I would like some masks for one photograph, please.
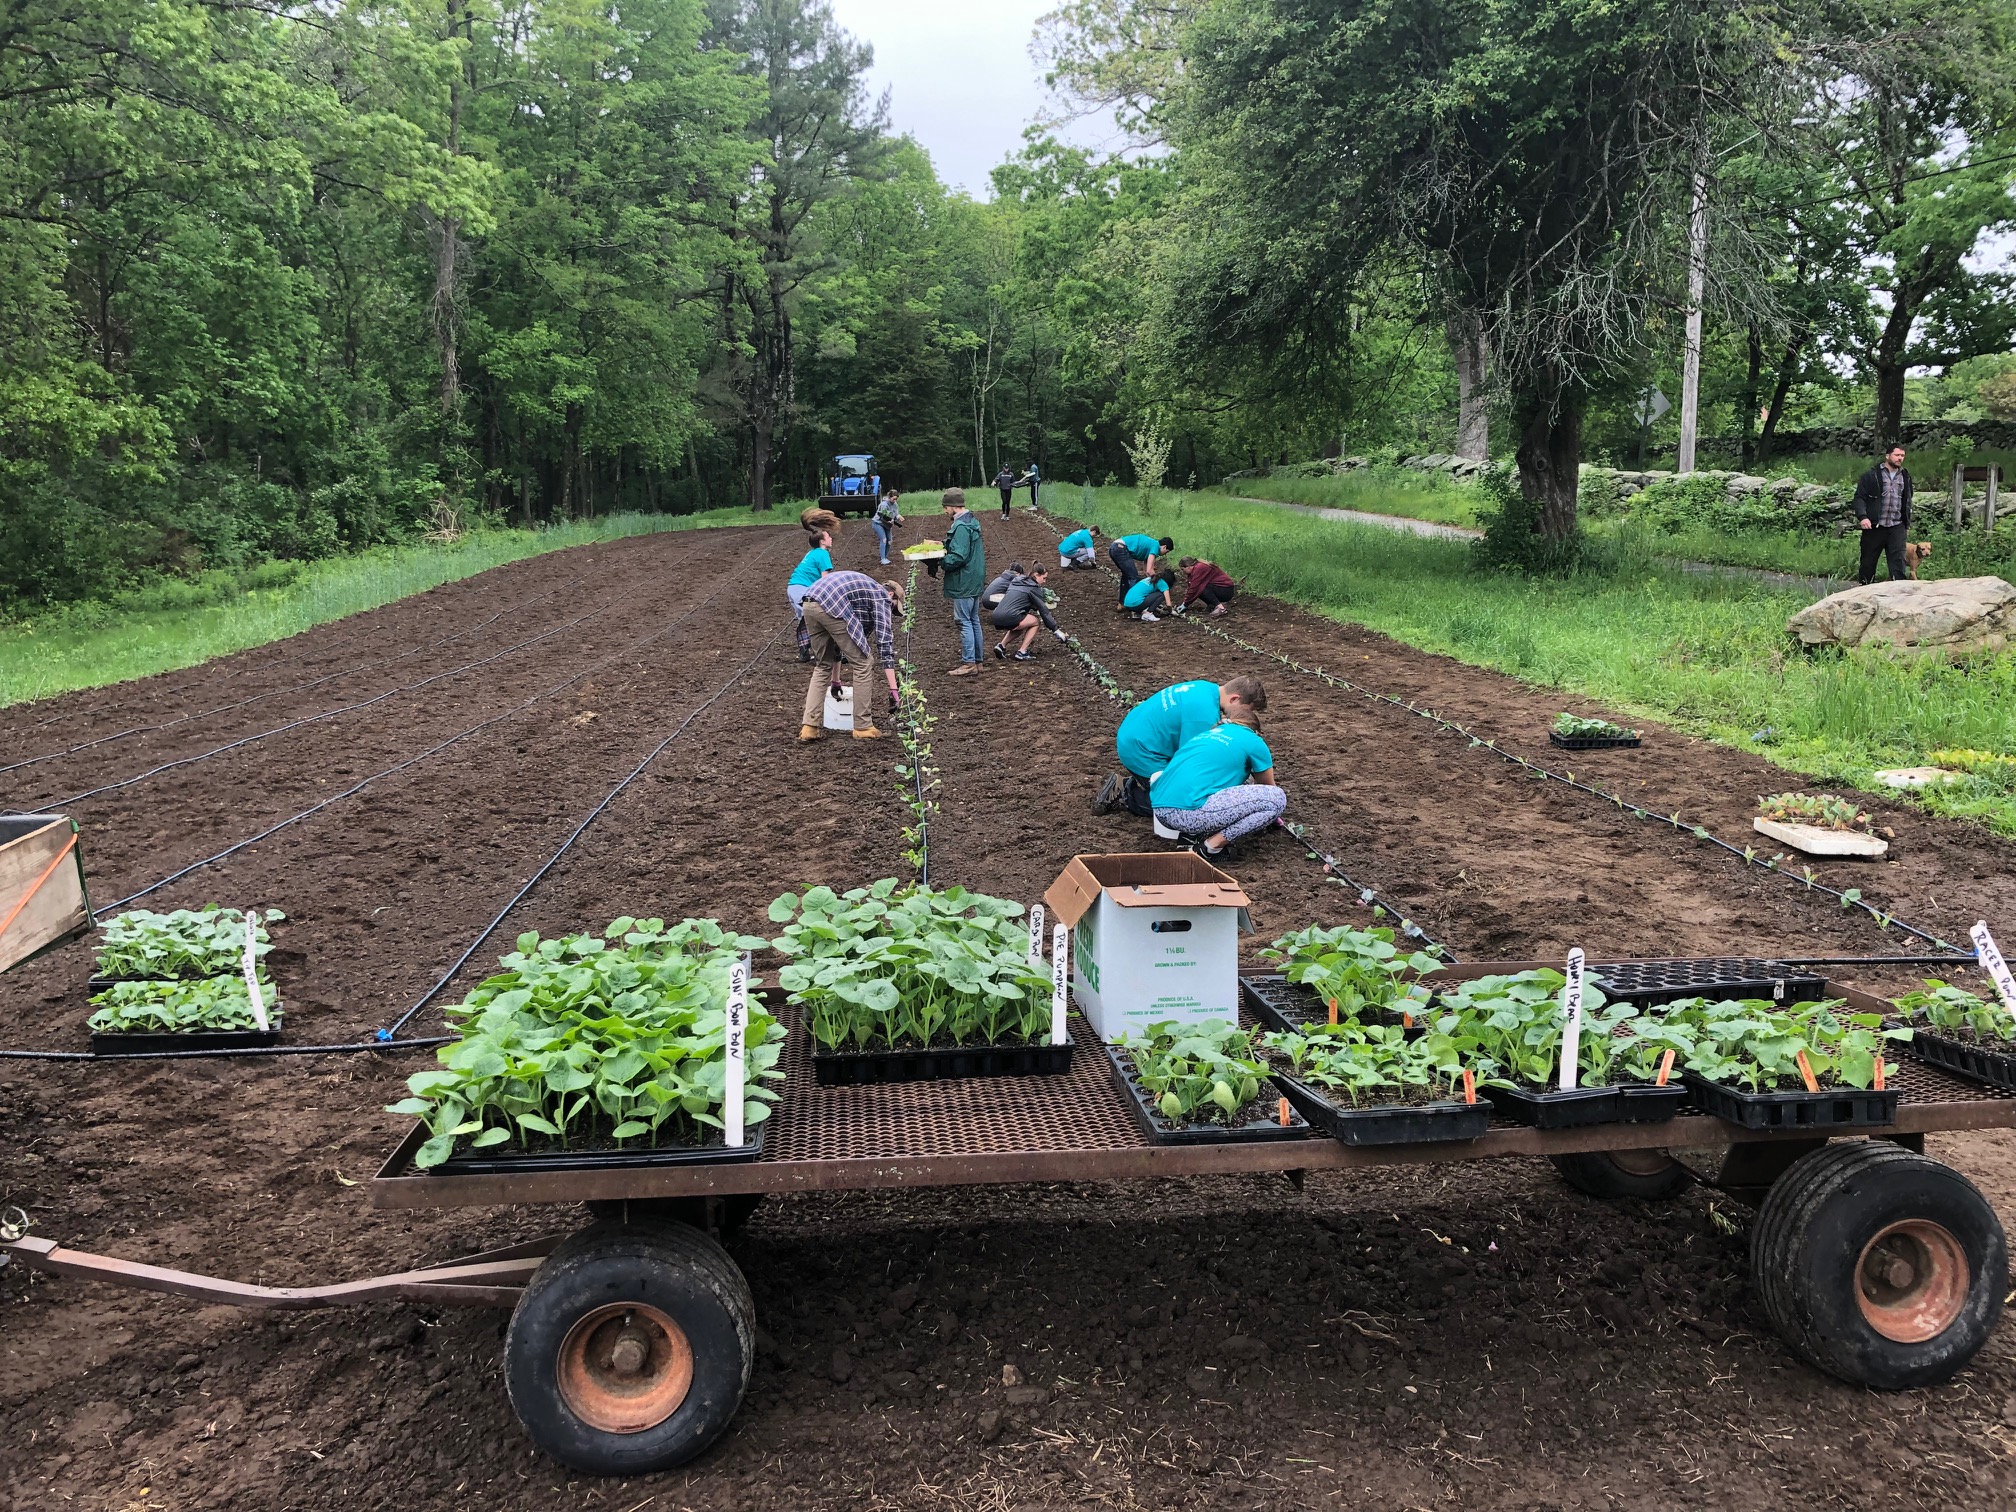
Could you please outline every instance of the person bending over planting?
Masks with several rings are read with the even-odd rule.
[[[1271,752],[1256,730],[1258,714],[1264,707],[1264,695],[1256,706],[1236,708],[1212,728],[1185,743],[1149,785],[1153,815],[1158,824],[1192,839],[1192,850],[1208,860],[1220,859],[1231,844],[1272,824],[1285,810],[1286,794],[1276,783]]]
[[[970,675],[980,670],[982,658],[982,633],[980,621],[980,598],[987,581],[984,548],[977,519],[967,506],[963,489],[955,487],[945,490],[940,501],[949,523],[943,560],[935,564],[942,569],[944,596],[951,601],[961,640],[961,662],[950,675]]]
[[[1100,533],[1095,525],[1080,529],[1066,536],[1059,541],[1060,570],[1097,570],[1095,541]]]
[[[1156,623],[1159,617],[1152,611],[1158,603],[1168,613],[1182,612],[1172,598],[1170,578],[1165,574],[1158,574],[1151,577],[1143,577],[1127,589],[1123,595],[1120,608],[1145,623]]]
[[[1156,576],[1158,561],[1173,549],[1172,539],[1165,537],[1160,540],[1140,533],[1118,537],[1108,545],[1108,554],[1120,575],[1122,597],[1142,576]]]
[[[1237,590],[1235,581],[1212,562],[1186,556],[1179,562],[1185,573],[1185,592],[1183,607],[1186,611],[1201,605],[1208,606],[1211,617],[1223,617]]]
[[[824,738],[823,705],[830,676],[836,685],[841,665],[847,668],[854,697],[854,739],[880,738],[873,717],[874,679],[869,675],[879,661],[888,692],[888,706],[892,711],[900,704],[893,633],[904,590],[897,583],[880,583],[862,573],[848,570],[828,573],[809,588],[802,602],[803,617],[814,647],[814,666],[804,703],[799,741],[806,744]]]
[[[1103,814],[1122,804],[1137,817],[1150,817],[1149,782],[1183,746],[1224,719],[1250,718],[1266,708],[1265,688],[1257,677],[1242,674],[1221,685],[1203,679],[1177,683],[1137,703],[1121,721],[1116,737],[1116,754],[1123,770],[1106,777],[1093,804],[1094,814]]]
[[[802,602],[810,588],[833,569],[831,526],[816,527],[808,527],[810,547],[793,570],[787,585],[787,596],[793,608],[799,657],[802,663],[812,661],[809,636],[802,610]],[[822,511],[811,511],[808,515],[826,513]]]
[[[991,622],[995,629],[1004,632],[993,653],[1000,658],[1008,658],[1007,644],[1016,632],[1023,632],[1021,646],[1012,654],[1015,661],[1033,660],[1030,648],[1039,628],[1047,628],[1061,641],[1066,639],[1050,610],[1046,589],[1048,570],[1039,566],[1032,574],[1014,576],[992,613]]]

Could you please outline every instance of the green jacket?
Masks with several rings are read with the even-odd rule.
[[[945,544],[945,555],[940,565],[944,596],[948,598],[979,598],[987,585],[987,576],[983,544],[978,520],[969,509],[954,517]]]

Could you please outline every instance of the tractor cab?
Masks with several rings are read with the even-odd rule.
[[[841,515],[853,513],[872,514],[881,494],[881,481],[874,469],[875,459],[872,454],[844,454],[834,457],[832,473],[826,481],[826,490],[819,499],[819,505]]]

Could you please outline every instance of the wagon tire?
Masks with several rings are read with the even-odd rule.
[[[1634,1198],[1644,1200],[1657,1200],[1672,1197],[1686,1188],[1692,1180],[1689,1169],[1662,1150],[1642,1150],[1586,1152],[1549,1157],[1556,1170],[1568,1186],[1586,1195],[1601,1199]]]
[[[1994,1211],[1970,1181],[1951,1168],[1885,1141],[1835,1141],[1797,1160],[1769,1189],[1752,1231],[1752,1278],[1766,1315],[1794,1352],[1810,1364],[1847,1382],[1879,1390],[1906,1390],[1941,1384],[1964,1368],[1987,1340],[2001,1314],[2008,1278],[2005,1234]]]
[[[534,1274],[513,1314],[505,1341],[505,1380],[512,1407],[537,1447],[572,1468],[592,1474],[627,1476],[669,1469],[700,1455],[727,1429],[742,1401],[754,1366],[755,1308],[747,1282],[718,1242],[684,1224],[661,1222],[595,1225],[566,1239]]]

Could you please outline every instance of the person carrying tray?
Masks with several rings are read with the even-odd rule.
[[[1099,534],[1097,526],[1086,526],[1064,537],[1059,541],[1060,570],[1097,570],[1095,542]]]
[[[1105,814],[1121,804],[1138,817],[1149,817],[1149,783],[1184,745],[1228,717],[1248,722],[1266,707],[1265,689],[1259,677],[1240,675],[1222,685],[1206,680],[1191,680],[1172,685],[1138,702],[1123,718],[1116,735],[1116,754],[1123,770],[1106,777],[1093,804],[1094,814]]]
[[[1286,810],[1286,793],[1275,780],[1273,755],[1256,729],[1260,706],[1243,706],[1233,711],[1208,730],[1186,742],[1150,782],[1150,800],[1156,825],[1191,840],[1191,849],[1206,860],[1221,860],[1230,844],[1271,825]]]
[[[1007,643],[1016,631],[1024,632],[1021,645],[1011,658],[1017,661],[1032,661],[1031,645],[1039,628],[1048,628],[1059,641],[1067,639],[1057,624],[1049,606],[1046,589],[1048,569],[1038,566],[1032,574],[1014,576],[991,613],[991,625],[1004,634],[994,647],[995,657],[1008,659]]]
[[[802,601],[803,617],[814,648],[813,667],[802,714],[799,742],[809,743],[824,739],[823,709],[830,682],[837,688],[841,666],[847,669],[853,694],[854,739],[876,739],[881,733],[873,721],[874,680],[869,676],[879,661],[888,691],[888,706],[892,712],[900,703],[893,632],[904,591],[897,583],[880,583],[859,571],[831,571],[810,586]]]
[[[1173,541],[1166,537],[1159,539],[1142,534],[1131,534],[1114,539],[1108,546],[1108,554],[1121,578],[1120,594],[1123,599],[1128,589],[1144,576],[1154,577],[1159,559],[1173,550]]]
[[[943,595],[951,601],[961,640],[961,660],[949,675],[970,675],[979,671],[982,664],[982,632],[980,622],[980,598],[987,582],[984,547],[977,519],[967,506],[964,490],[957,487],[945,489],[940,502],[949,523],[943,555],[937,566],[943,581]]]

